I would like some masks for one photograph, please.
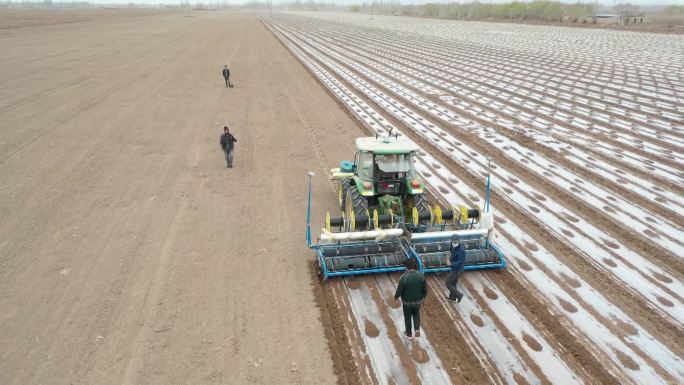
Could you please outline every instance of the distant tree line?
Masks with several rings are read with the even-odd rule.
[[[666,13],[667,13],[671,15],[684,15],[684,5],[680,6],[681,5],[671,5],[666,8]]]
[[[592,17],[594,13],[594,3],[583,3],[579,2],[570,4],[547,0],[536,0],[532,2],[522,2],[518,1],[496,4],[475,2],[469,3],[431,3],[416,5],[405,5],[396,0],[378,1],[349,6],[349,12],[370,12],[372,6],[372,13],[448,19],[497,19],[531,21],[554,21],[569,20],[576,21],[580,18]]]

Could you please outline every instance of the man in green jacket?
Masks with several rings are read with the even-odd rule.
[[[415,336],[420,338],[420,307],[427,294],[427,286],[424,275],[417,270],[416,261],[412,258],[408,258],[405,263],[407,270],[400,278],[399,283],[394,298],[397,299],[401,298],[403,306],[403,310],[405,325],[405,335],[410,341],[413,337],[412,330],[415,331]]]

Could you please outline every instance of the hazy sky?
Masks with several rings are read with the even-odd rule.
[[[599,4],[609,6],[622,3],[628,3],[638,5],[668,5],[673,4],[680,5],[684,5],[684,0],[598,0]],[[142,4],[179,4],[181,0],[89,0],[89,2],[114,4],[115,3],[125,4],[131,2]],[[420,4],[432,2],[451,2],[448,0],[401,0],[405,4]],[[359,4],[363,2],[369,2],[372,0],[335,0],[335,4]],[[224,0],[199,0],[200,3],[212,4],[216,3],[220,3]],[[248,0],[225,0],[229,3],[234,4],[244,3]],[[273,4],[290,2],[293,0],[273,0]],[[508,2],[512,0],[490,0],[491,2],[496,3]],[[559,0],[565,3],[576,3],[578,0]],[[333,2],[333,0],[313,0],[317,2]],[[579,0],[581,2],[593,3],[595,0]],[[457,2],[464,3],[468,2],[468,0],[454,0]],[[195,4],[198,0],[190,0],[191,4]],[[485,4],[488,0],[479,0]],[[516,0],[528,2],[533,0]],[[61,0],[68,3],[71,0]],[[15,2],[20,2],[20,0],[12,0]],[[305,2],[308,0],[300,0]],[[53,0],[58,2],[60,0]]]

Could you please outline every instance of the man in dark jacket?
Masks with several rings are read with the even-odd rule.
[[[447,300],[456,302],[460,302],[464,294],[457,290],[457,284],[461,274],[463,273],[465,265],[465,248],[461,242],[452,245],[450,260],[450,265],[451,271],[448,276],[445,283],[446,286],[449,290],[449,295],[447,296]]]
[[[416,261],[410,257],[405,263],[407,270],[400,278],[399,283],[394,298],[397,299],[401,298],[405,323],[405,334],[408,339],[413,339],[412,329],[416,337],[420,337],[420,307],[427,294],[427,286],[425,278],[421,272],[417,271]]]
[[[233,155],[234,143],[237,142],[236,138],[229,132],[229,128],[226,126],[224,126],[224,134],[220,138],[220,147],[224,152],[228,168],[233,168]]]
[[[229,79],[230,75],[230,71],[227,66],[228,65],[224,65],[224,67],[222,73],[225,81],[226,87],[233,87]]]

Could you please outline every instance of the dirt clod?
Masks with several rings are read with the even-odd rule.
[[[663,282],[668,283],[672,283],[673,281],[672,279],[662,274],[657,272],[653,272],[653,276],[657,279]]]
[[[470,320],[476,325],[479,327],[483,327],[484,325],[482,318],[475,314],[471,314],[470,316]]]
[[[661,296],[657,296],[658,301],[665,306],[670,307],[674,307],[674,303],[671,301]]]
[[[611,267],[617,267],[617,264],[613,259],[609,258],[603,258],[603,262]]]
[[[542,346],[540,344],[536,339],[531,336],[527,334],[523,333],[523,339],[528,346],[535,351],[540,351],[542,350]]]
[[[570,286],[574,288],[578,288],[582,286],[581,285],[580,281],[572,277],[570,277],[565,274],[562,273],[560,274],[564,281],[566,283]]]
[[[620,247],[619,245],[611,241],[603,239],[604,243],[604,244],[609,247],[615,249],[619,249]]]
[[[429,357],[426,351],[422,348],[417,345],[413,347],[413,351],[411,352],[411,356],[416,362],[421,363],[426,363],[429,361]]]
[[[574,238],[575,234],[570,231],[566,229],[562,229],[563,234],[571,238]]]
[[[494,300],[498,299],[498,297],[497,293],[492,290],[488,287],[485,286],[483,289],[484,294],[488,297],[487,298]]]
[[[364,326],[365,334],[369,337],[374,338],[379,336],[379,330],[375,324],[371,321],[369,319],[365,319]]]
[[[574,305],[567,301],[561,298],[558,298],[558,300],[561,305],[563,309],[571,313],[573,313],[577,312],[577,308]]]
[[[531,266],[526,262],[521,260],[517,262],[520,267],[521,268],[526,271],[531,271],[533,270],[532,266]]]
[[[635,336],[638,335],[638,330],[634,325],[630,324],[627,323],[621,320],[617,320],[616,322],[619,328],[624,332],[629,335]]]
[[[513,378],[517,385],[529,385],[529,383],[524,376],[514,371]]]
[[[639,366],[634,360],[632,357],[619,350],[615,350],[615,352],[618,358],[623,365],[624,366],[629,369],[634,370],[639,370]]]
[[[652,238],[660,238],[660,236],[654,231],[650,229],[644,229],[643,232],[646,235]]]

